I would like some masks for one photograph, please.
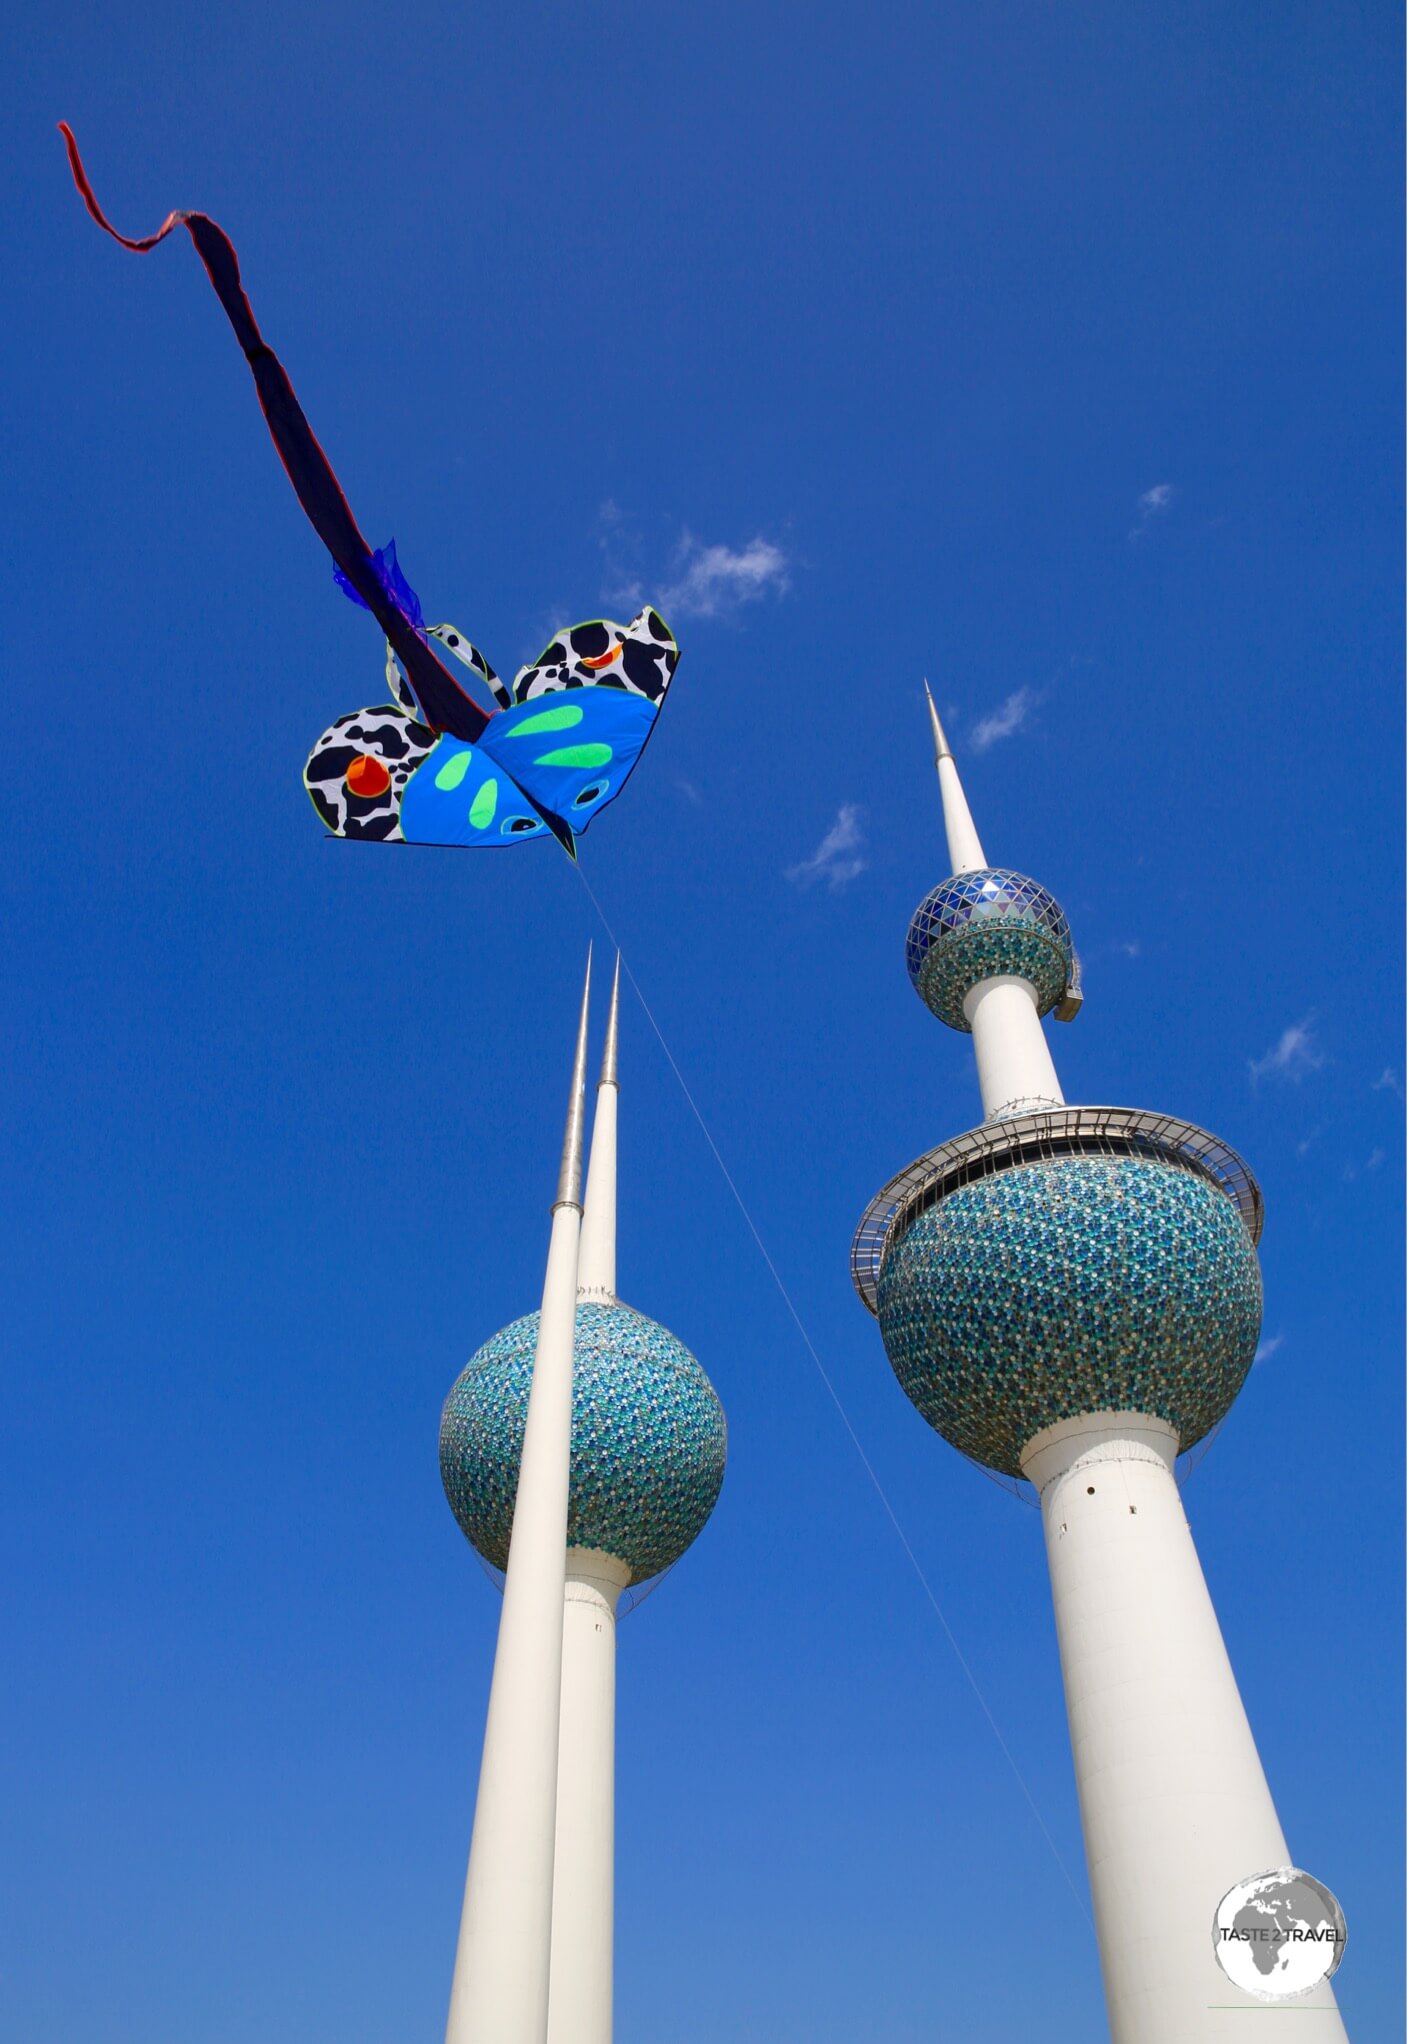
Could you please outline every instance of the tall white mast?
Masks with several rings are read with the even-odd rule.
[[[985,1120],[991,1121],[1018,1110],[1061,1105],[1064,1099],[1030,982],[1018,976],[1002,974],[979,981],[966,995],[962,1008],[972,1034]],[[925,681],[949,854],[954,877],[989,869],[956,766],[928,686]]]
[[[580,1229],[590,962],[588,958],[525,1428],[445,2044],[546,2044],[552,1931],[566,1542],[569,1492],[572,1378]]]
[[[954,874],[986,868],[987,862],[927,680],[924,684],[934,742],[935,764],[939,782],[950,860]]]
[[[627,1563],[596,1548],[571,1546],[566,1561],[549,2030],[549,2044],[611,2044],[613,2024],[614,1763],[616,1691],[616,1605],[632,1574]],[[578,1274],[578,1302],[597,1308],[615,1306],[619,992],[620,964],[617,960],[593,1126]],[[592,1338],[589,1313],[582,1337]]]
[[[616,1297],[616,1210],[620,961],[617,957],[592,1134],[579,1260],[578,1297],[608,1303]]]

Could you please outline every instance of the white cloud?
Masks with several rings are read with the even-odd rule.
[[[1174,485],[1165,482],[1157,484],[1141,493],[1137,500],[1137,521],[1129,534],[1130,540],[1137,541],[1143,537],[1150,523],[1165,514],[1170,508],[1177,494]]]
[[[971,733],[970,742],[973,750],[980,753],[1020,730],[1041,700],[1040,695],[1031,687],[1023,687],[1010,694],[998,708],[979,721]]]
[[[1402,1083],[1394,1069],[1388,1066],[1373,1084],[1372,1090],[1389,1090],[1402,1102],[1406,1097]]]
[[[686,532],[677,553],[673,582],[660,590],[659,607],[668,620],[676,616],[711,617],[773,594],[783,594],[789,586],[787,557],[779,546],[759,535],[739,550],[721,544],[705,545]]]
[[[1253,1085],[1267,1078],[1282,1079],[1298,1083],[1307,1075],[1322,1068],[1326,1060],[1315,1034],[1315,1017],[1312,1013],[1285,1029],[1278,1040],[1261,1058],[1249,1060],[1248,1065]]]
[[[1137,940],[1125,940],[1119,942],[1116,947],[1126,958],[1135,959],[1141,955],[1141,942]]]
[[[864,839],[859,820],[860,812],[856,804],[841,804],[834,822],[811,857],[787,869],[786,877],[797,885],[808,886],[817,879],[824,879],[832,891],[841,888],[866,869],[867,861],[860,854]]]
[[[1253,1357],[1253,1366],[1268,1361],[1283,1346],[1284,1334],[1278,1333],[1261,1341]]]

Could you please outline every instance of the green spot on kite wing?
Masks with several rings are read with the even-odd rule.
[[[475,795],[469,813],[470,824],[477,829],[486,828],[492,821],[496,810],[498,787],[497,781],[492,777],[480,786]]]
[[[581,705],[568,703],[551,708],[518,723],[506,736],[512,738],[570,728],[580,723],[584,713]]]
[[[455,754],[434,775],[434,786],[443,791],[452,791],[458,788],[464,779],[473,757],[472,751],[466,749]]]
[[[604,743],[587,743],[558,749],[536,758],[533,765],[569,768],[596,768],[608,764],[613,756],[613,747]]]

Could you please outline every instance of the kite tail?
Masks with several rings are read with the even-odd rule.
[[[431,652],[425,640],[390,597],[373,567],[372,557],[334,473],[301,408],[282,364],[264,341],[242,285],[236,251],[222,229],[202,212],[172,211],[155,234],[138,240],[119,235],[102,212],[88,179],[71,128],[60,122],[75,183],[93,220],[124,247],[139,254],[151,251],[178,226],[187,229],[249,365],[274,444],[304,511],[343,575],[374,615],[401,660],[427,722],[435,729],[473,743],[490,719]]]

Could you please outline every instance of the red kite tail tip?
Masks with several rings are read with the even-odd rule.
[[[100,227],[131,252],[149,252],[175,227],[185,223],[188,214],[177,211],[171,212],[156,233],[139,240],[129,239],[116,231],[102,212],[85,171],[73,132],[66,122],[60,121],[57,126],[64,137],[71,170],[76,185],[90,215]]]

